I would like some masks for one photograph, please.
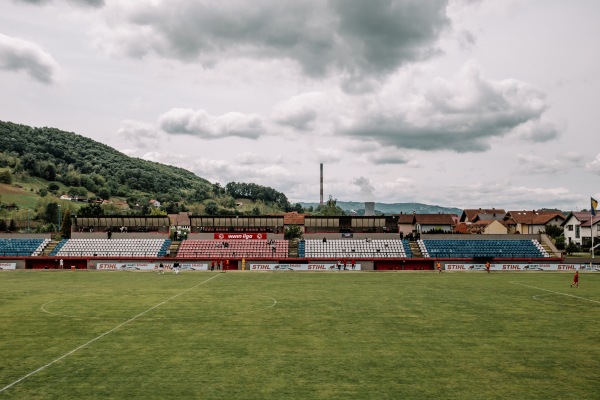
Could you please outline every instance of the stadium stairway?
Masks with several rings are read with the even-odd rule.
[[[45,256],[49,256],[59,243],[59,241],[53,240],[44,248],[44,249],[41,255]]]
[[[181,245],[181,241],[171,241],[168,251],[167,256],[174,256],[178,253],[180,245]]]
[[[416,241],[410,241],[410,247],[413,257],[418,258],[419,258],[423,257],[422,253]]]
[[[541,245],[544,250],[552,257],[559,257],[562,255],[555,253],[555,252],[552,248],[545,243],[544,242],[540,242]]]
[[[288,252],[288,256],[291,258],[297,258],[298,256],[298,245],[299,239],[294,239],[289,242]]]

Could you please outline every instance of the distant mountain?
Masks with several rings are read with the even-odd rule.
[[[436,214],[440,213],[445,214],[456,214],[460,216],[464,210],[458,208],[424,204],[420,203],[379,203],[375,202],[375,211],[378,215],[383,214],[387,215],[394,214],[398,214],[402,213],[406,214],[414,212],[420,214]],[[353,202],[337,201],[337,205],[346,212],[356,211],[356,215],[364,215],[364,202]],[[300,202],[303,208],[313,207],[315,209],[318,207],[319,203],[304,203]]]

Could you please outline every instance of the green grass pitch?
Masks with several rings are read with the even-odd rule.
[[[0,399],[470,399],[600,399],[600,273],[583,273],[579,289],[570,288],[572,274],[543,272],[537,273],[337,272],[188,272],[160,275],[156,272],[32,271],[7,271],[0,273]]]

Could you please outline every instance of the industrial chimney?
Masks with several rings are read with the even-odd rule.
[[[320,163],[320,204],[322,207],[323,203],[323,163]]]

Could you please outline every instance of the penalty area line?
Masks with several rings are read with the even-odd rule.
[[[109,330],[70,351],[41,367],[27,374],[13,382],[1,388],[0,389],[0,394],[6,390],[30,377],[56,363],[82,349],[105,336],[132,322],[151,311],[176,298],[206,283],[219,276],[221,276],[218,274],[193,286],[157,304],[135,316]]]
[[[509,281],[511,283],[531,288],[544,291],[551,293],[579,299],[595,303],[600,304],[600,301],[590,299],[583,297],[565,293],[559,292],[554,291],[542,288],[529,285],[513,281]]]

